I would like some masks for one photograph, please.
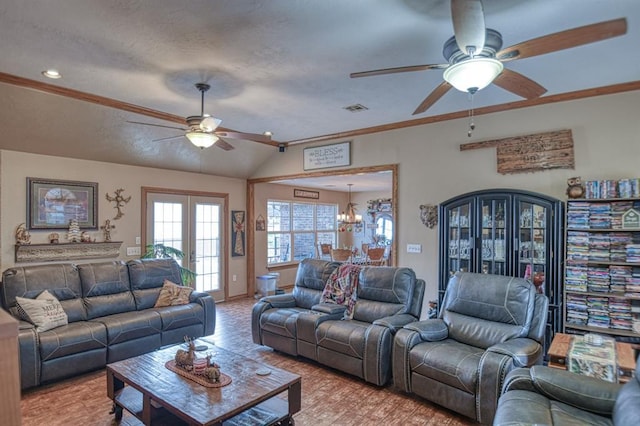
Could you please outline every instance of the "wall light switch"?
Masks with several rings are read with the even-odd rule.
[[[237,281],[237,276],[238,275],[234,274],[232,276],[232,281],[235,282]]]
[[[141,248],[139,247],[127,247],[126,251],[127,255],[128,256],[132,256],[141,255]]]
[[[141,244],[141,237],[137,236],[136,238],[135,236],[135,244],[139,244],[137,245]]]
[[[422,249],[422,248],[421,244],[407,244],[407,253],[421,253]]]

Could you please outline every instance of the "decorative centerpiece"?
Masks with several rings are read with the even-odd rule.
[[[220,372],[220,366],[211,360],[212,356],[210,353],[204,358],[198,358],[196,354],[196,344],[188,338],[187,342],[188,346],[188,350],[179,349],[176,354],[173,360],[168,361],[164,366],[182,376],[192,380],[206,387],[221,387],[230,384],[232,380],[228,375]]]

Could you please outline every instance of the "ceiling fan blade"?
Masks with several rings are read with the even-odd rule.
[[[250,140],[256,142],[262,143],[266,143],[270,145],[278,146],[278,144],[272,141],[271,137],[263,134],[257,134],[240,132],[230,131],[217,131],[213,133],[219,137],[225,137],[229,138],[238,139]]]
[[[548,91],[542,86],[525,76],[515,71],[504,68],[501,74],[494,79],[493,83],[502,88],[526,99],[531,99],[539,97]]]
[[[236,148],[221,138],[219,138],[214,145],[226,151],[234,150]]]
[[[178,136],[173,136],[156,139],[152,140],[152,142],[164,141],[181,138],[185,136],[186,135],[176,135]]]
[[[451,0],[451,10],[455,39],[460,50],[470,56],[480,53],[484,47],[486,30],[482,0]]]
[[[427,64],[425,65],[419,65],[390,68],[359,72],[351,73],[349,77],[353,78],[366,77],[380,75],[384,75],[388,74],[409,72],[420,71],[434,69],[443,69],[447,68],[450,64]]]
[[[429,108],[444,95],[449,91],[452,87],[448,82],[444,81],[429,94],[417,108],[412,114],[415,115],[425,112]]]
[[[149,126],[165,128],[174,129],[183,131],[187,131],[187,129],[179,127],[163,125],[148,123],[133,121],[127,121],[128,123],[144,125]]]
[[[563,31],[536,38],[508,47],[500,51],[496,56],[498,60],[505,61],[519,59],[540,55],[591,43],[623,35],[627,32],[627,22],[626,18],[621,18],[613,20],[606,21]]]

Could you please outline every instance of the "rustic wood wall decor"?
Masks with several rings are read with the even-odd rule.
[[[497,147],[497,171],[502,174],[526,173],[561,168],[571,169],[575,168],[572,133],[570,129],[522,136],[462,144],[460,146],[461,151],[476,149]]]

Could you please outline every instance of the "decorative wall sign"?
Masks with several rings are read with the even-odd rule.
[[[309,170],[344,166],[348,166],[351,164],[350,157],[350,142],[344,142],[342,143],[305,148],[303,149],[303,166],[304,170]]]
[[[33,178],[27,177],[27,216],[29,229],[52,229],[67,230],[71,219],[77,220],[79,227],[83,229],[97,229],[97,199],[98,183]]]
[[[232,211],[232,257],[241,256],[245,255],[245,211]]]
[[[561,131],[541,133],[537,134],[462,144],[460,146],[460,151],[493,147],[497,147],[497,171],[502,174],[526,173],[560,168],[569,169],[575,169],[572,133],[570,129]]]
[[[313,191],[301,189],[294,189],[294,197],[300,198],[319,199],[319,191]]]
[[[622,218],[622,229],[636,228],[640,228],[640,212],[632,208],[623,213]]]
[[[256,231],[265,231],[266,227],[265,224],[265,220],[264,218],[261,214],[257,217],[256,222]]]

